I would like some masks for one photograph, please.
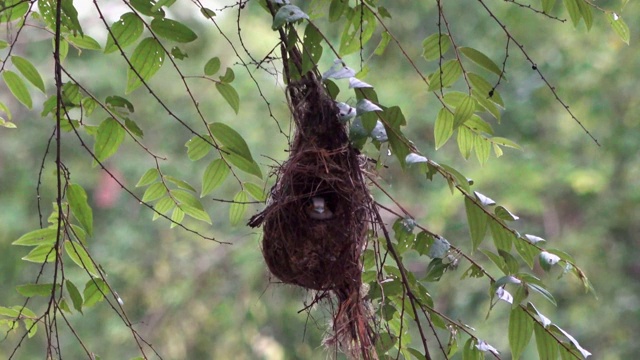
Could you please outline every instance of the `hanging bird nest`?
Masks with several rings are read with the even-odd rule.
[[[327,94],[325,89],[315,76],[311,74],[301,80],[288,83],[289,102],[297,130],[290,148],[290,158],[276,171],[277,181],[271,190],[269,204],[262,212],[250,219],[249,226],[263,226],[262,252],[267,265],[272,274],[284,283],[291,284],[318,291],[318,299],[332,295],[337,302],[333,320],[333,330],[324,343],[334,345],[353,357],[373,359],[373,335],[370,324],[372,316],[363,298],[361,277],[362,269],[361,255],[366,246],[367,231],[372,225],[372,200],[363,175],[362,159],[357,150],[350,146],[345,126],[339,120],[339,112],[335,103]]]

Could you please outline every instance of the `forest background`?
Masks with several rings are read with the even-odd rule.
[[[432,126],[438,109],[430,95],[413,80],[416,76],[406,64],[385,59],[385,55],[369,59],[372,68],[384,69],[384,75],[372,73],[367,78],[386,102],[401,105],[409,124],[407,131],[429,158],[455,165],[485,192],[525,220],[523,231],[539,234],[573,256],[590,277],[599,297],[584,293],[577,281],[568,277],[549,283],[559,307],[543,304],[542,311],[572,333],[597,359],[628,359],[640,354],[640,344],[632,338],[640,332],[640,203],[638,143],[640,104],[637,81],[640,76],[640,62],[635,45],[626,46],[602,19],[597,18],[592,31],[537,16],[515,5],[494,7],[497,15],[506,20],[511,32],[521,39],[543,73],[557,88],[562,98],[602,145],[598,147],[569,117],[534,71],[526,65],[511,68],[500,92],[508,105],[495,132],[517,142],[524,151],[510,150],[480,166],[474,158],[464,161],[453,141],[435,152]],[[178,228],[170,229],[167,220],[150,221],[153,214],[127,195],[102,172],[80,172],[91,160],[69,141],[63,150],[73,178],[90,193],[98,239],[92,245],[93,254],[109,272],[109,278],[141,334],[169,359],[235,358],[240,359],[326,358],[320,346],[327,320],[320,308],[312,320],[299,311],[306,293],[293,287],[271,284],[260,251],[259,234],[244,225],[229,225],[228,204],[209,200],[205,204],[213,226],[193,222],[191,226],[230,245],[211,243]],[[19,303],[22,297],[12,288],[32,281],[39,268],[20,259],[26,252],[10,243],[39,224],[35,188],[52,122],[39,116],[40,109],[29,111],[19,107],[4,87],[1,97],[11,108],[17,129],[0,128],[0,304]],[[418,219],[451,239],[468,239],[464,209],[442,181],[424,184],[419,174],[391,168],[380,171],[381,178]],[[196,93],[212,93],[202,110],[239,131],[255,153],[285,159],[286,138],[266,134],[265,128],[274,126],[247,75],[237,70],[234,84],[242,100],[238,116],[205,80],[192,83]],[[484,288],[468,280],[459,281],[462,271],[446,273],[433,287],[439,309],[470,324],[500,351],[508,349],[505,329],[509,306],[500,304],[488,320],[484,320],[490,301]],[[169,120],[159,106],[137,106],[135,116],[149,147],[160,149],[169,160],[162,165],[167,171],[199,180],[204,165],[187,160],[185,144],[192,134]],[[71,317],[93,351],[107,358],[130,358],[137,353],[128,330],[104,303]],[[82,62],[73,48],[66,61],[81,78],[90,79],[98,98],[120,91],[126,78],[126,64],[113,64],[115,56],[82,50]],[[393,15],[392,32],[409,44],[410,56],[419,57],[423,38],[437,31],[435,23],[424,23],[422,16],[437,11],[435,2],[397,1],[385,5]],[[449,2],[448,11],[457,17],[453,31],[496,60],[505,54],[503,44],[495,40],[501,30],[487,18],[470,11],[463,2]],[[185,48],[195,73],[200,73],[205,61],[217,55],[225,66],[236,67],[229,47],[200,15],[174,5],[171,15],[187,23],[209,46]],[[275,38],[270,21],[258,6],[248,6],[240,24],[251,33],[242,39],[253,53],[267,55]],[[125,142],[117,159],[107,162],[109,169],[132,188],[147,168],[145,155]],[[34,36],[19,51],[34,60],[42,74],[52,69],[49,41]],[[260,72],[277,119],[289,119],[280,81]],[[170,75],[161,70],[151,83],[168,85],[156,87],[173,109],[186,101],[183,88],[171,86]],[[631,28],[631,39],[638,39],[640,4],[630,1],[623,16]],[[38,337],[20,348],[20,359],[42,358]],[[62,345],[69,359],[81,356],[71,336],[61,336]],[[219,24],[234,29],[237,13],[230,9],[218,13]],[[17,340],[11,336],[0,343],[0,360],[11,352]],[[212,197],[226,199],[233,197],[233,187],[226,183]],[[85,24],[83,30],[103,43],[107,34]],[[42,194],[56,192],[50,181],[43,181]],[[80,19],[88,19],[92,10],[80,8]],[[534,343],[526,349],[524,359],[535,355]],[[429,264],[418,262],[409,264],[414,272]],[[262,206],[253,204],[246,216],[256,213]],[[329,68],[332,60],[326,57],[320,67]],[[55,177],[51,171],[44,171],[44,179]],[[226,4],[215,2],[210,8],[223,8]],[[266,157],[258,158],[260,164],[271,163]],[[346,59],[358,64],[357,55]]]

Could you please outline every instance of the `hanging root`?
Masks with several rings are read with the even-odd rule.
[[[332,333],[327,335],[323,341],[324,346],[337,348],[351,359],[377,360],[378,357],[375,351],[375,333],[372,326],[373,316],[373,311],[367,301],[363,299],[360,290],[355,290],[348,293],[341,291],[335,291],[338,301],[338,308],[334,315],[332,326]]]

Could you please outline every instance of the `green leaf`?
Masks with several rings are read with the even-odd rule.
[[[126,132],[116,120],[112,118],[107,118],[102,122],[98,128],[96,136],[96,141],[94,145],[94,153],[98,161],[102,162],[116,153],[119,147],[124,140]],[[98,163],[94,161],[94,167]]]
[[[470,193],[470,179],[466,178],[464,175],[454,168],[448,165],[442,163],[438,164],[449,174],[450,174],[453,179],[455,179],[455,182],[465,190]],[[451,190],[453,193],[453,188]]]
[[[143,195],[141,201],[146,202],[150,202],[158,199],[166,194],[167,190],[165,186],[162,182],[157,182],[149,186]]]
[[[466,122],[473,114],[475,110],[476,106],[476,102],[470,95],[464,98],[456,109],[453,115],[454,119],[453,120],[453,129],[457,128]]]
[[[431,247],[435,240],[433,236],[424,231],[420,231],[416,236],[415,241],[412,245],[414,250],[416,251],[421,255],[425,255],[429,252]]]
[[[160,217],[159,213],[160,214],[164,214],[175,207],[176,205],[172,198],[168,196],[165,197],[161,198],[154,206],[154,210],[155,210],[152,221],[153,220],[154,221]]]
[[[489,226],[492,236],[494,244],[498,250],[510,251],[515,237],[511,232],[507,230],[499,223],[493,219],[489,219]]]
[[[2,102],[0,102],[0,111],[5,113],[8,119],[10,120],[12,119],[12,115],[10,109]]]
[[[473,48],[467,47],[460,47],[458,50],[464,54],[468,58],[480,66],[494,73],[499,76],[501,76],[502,72],[501,68],[491,59],[481,52]]]
[[[422,55],[427,61],[438,59],[447,52],[448,49],[450,48],[451,42],[450,38],[448,34],[441,34],[435,33],[424,39],[422,43],[423,52]]]
[[[343,0],[332,0],[329,9],[329,21],[332,22],[339,20],[344,12],[349,6],[348,2]]]
[[[383,55],[389,43],[390,43],[391,37],[390,33],[386,31],[383,31],[381,35],[381,39],[379,43],[374,51],[374,54],[379,56]]]
[[[78,312],[82,313],[83,298],[75,284],[69,280],[66,280],[65,283],[67,290],[72,301],[73,306]]]
[[[91,50],[102,50],[100,44],[93,38],[87,35],[70,35],[66,36],[66,40],[70,43],[78,47],[79,48]]]
[[[36,68],[26,59],[15,55],[11,55],[11,60],[13,64],[20,72],[25,78],[40,90],[44,93],[45,89],[44,83],[41,76]]]
[[[443,99],[446,104],[454,108],[455,108],[459,107],[463,100],[465,100],[469,95],[470,94],[458,91],[449,91],[444,94]],[[475,111],[482,111],[484,107],[477,105],[475,109]]]
[[[86,239],[87,235],[84,229],[77,225],[73,224],[71,224],[71,234],[77,239],[84,245],[86,246]]]
[[[153,0],[131,0],[130,2],[132,7],[136,10],[142,14],[147,16],[151,16],[155,18],[161,18],[165,16],[164,11],[160,8],[154,8],[156,2]]]
[[[12,22],[13,21],[23,17],[26,14],[30,7],[30,4],[22,1],[16,0],[9,1],[3,1],[1,7],[2,11],[0,11],[0,23]]]
[[[522,148],[516,143],[508,139],[500,137],[492,137],[491,140],[492,143],[496,143],[502,146],[504,146],[520,150],[522,150]]]
[[[235,78],[235,74],[232,68],[231,69],[230,67],[226,69],[225,74],[219,77],[220,81],[220,82],[227,83],[232,83]]]
[[[591,6],[584,1],[578,1],[578,6],[580,10],[580,13],[584,21],[588,31],[589,30],[590,30],[592,26],[593,22],[593,16]]]
[[[133,104],[127,99],[120,96],[114,95],[110,95],[112,96],[107,96],[105,100],[105,104],[111,109],[116,111],[121,114],[126,114],[126,112],[133,113],[135,110]]]
[[[8,70],[3,70],[3,79],[5,83],[15,98],[29,109],[33,108],[32,107],[32,100],[30,95],[23,80],[17,74],[13,72]]]
[[[564,5],[568,12],[575,28],[577,26],[581,18],[581,14],[580,9],[578,2],[583,0],[563,0]]]
[[[82,99],[81,104],[82,107],[84,111],[85,115],[90,116],[98,106],[98,102],[93,99],[89,97],[87,97]]]
[[[82,29],[78,19],[78,13],[73,4],[73,0],[61,0],[62,16],[62,22],[66,27],[70,29],[73,34],[80,33],[78,34],[83,35]]]
[[[554,337],[547,332],[538,322],[534,322],[534,330],[536,341],[537,348],[540,359],[557,359],[558,355],[558,344]]]
[[[482,109],[480,111],[483,109],[487,111],[500,123],[501,115],[500,111],[494,102],[490,100],[487,96],[480,95],[478,91],[472,89],[472,95],[476,100]],[[495,91],[494,89],[494,93],[498,93]]]
[[[218,91],[232,108],[236,114],[239,112],[239,108],[240,102],[239,96],[237,92],[233,86],[227,83],[216,83],[215,86]]]
[[[462,69],[459,62],[454,59],[446,62],[442,64],[440,70],[433,73],[428,77],[429,85],[428,91],[435,91],[440,89],[448,87],[454,84],[462,74]]]
[[[66,40],[62,39],[61,39],[59,44],[60,48],[59,47],[60,56],[60,60],[63,61],[66,57],[68,53],[69,49],[69,44]]]
[[[144,186],[148,185],[152,183],[159,177],[159,173],[157,168],[152,168],[148,170],[143,175],[135,186],[138,187]]]
[[[200,201],[192,194],[186,191],[177,189],[179,190],[171,190],[170,195],[179,202],[179,206],[182,211],[187,215],[195,219],[203,221],[211,224],[211,219],[208,214],[204,210],[204,208]]]
[[[343,56],[356,52],[370,40],[377,26],[377,21],[374,14],[373,14],[368,6],[360,5],[351,12],[351,16],[348,21],[345,22],[345,26],[342,33],[340,41],[339,54]]]
[[[178,206],[173,209],[173,211],[171,217],[171,222],[172,220],[170,227],[172,228],[176,226],[178,225],[176,224],[181,224],[184,218],[185,214],[183,210]]]
[[[468,73],[467,76],[473,88],[474,92],[478,92],[474,96],[478,101],[482,103],[480,99],[490,100],[504,109],[504,102],[499,93],[494,89],[492,85],[487,82],[483,77],[474,73]]]
[[[253,183],[248,182],[244,182],[243,185],[247,193],[256,200],[262,202],[266,201],[266,196],[264,192],[263,188]]]
[[[434,130],[435,146],[436,150],[443,146],[449,139],[453,135],[453,130],[454,116],[447,108],[441,108],[436,119]]]
[[[496,254],[488,250],[485,250],[481,249],[480,251],[492,261],[505,275],[509,275],[509,270],[503,258]]]
[[[476,250],[483,240],[485,236],[487,227],[487,216],[481,208],[468,198],[465,197],[465,206],[470,233],[473,246],[473,250]]]
[[[109,291],[108,285],[102,279],[98,278],[94,278],[89,280],[86,284],[83,292],[84,302],[83,307],[90,307],[100,302]]]
[[[185,25],[175,20],[164,18],[154,18],[150,24],[151,29],[157,36],[165,38],[165,39],[182,43],[186,43],[191,42],[197,39],[197,35]]]
[[[480,360],[484,359],[484,355],[476,346],[476,341],[475,339],[470,337],[465,343],[463,350],[462,357],[463,360]]]
[[[75,263],[81,268],[86,270],[92,275],[98,277],[101,275],[97,270],[91,258],[84,248],[78,243],[73,242],[66,240],[64,244],[65,252],[71,259]]]
[[[541,285],[531,283],[527,283],[528,288],[541,295],[548,301],[555,306],[557,306],[557,303],[555,299],[551,293]]]
[[[313,24],[308,24],[306,27],[303,39],[303,47],[302,62],[301,73],[305,74],[316,67],[322,55],[323,51],[322,43],[323,39],[322,35]]]
[[[28,338],[32,338],[37,332],[38,326],[36,321],[30,318],[24,318],[23,320],[25,327],[28,331]]]
[[[377,354],[376,358],[387,358],[383,356],[397,344],[398,340],[397,336],[384,332],[376,339],[375,344],[375,349]]]
[[[210,19],[216,16],[216,13],[212,10],[204,7],[200,9],[201,14],[202,14],[205,18]]]
[[[54,244],[56,240],[58,232],[56,228],[46,228],[32,231],[23,235],[12,243],[12,245],[29,246],[43,245],[50,244]]]
[[[229,162],[239,169],[245,172],[256,176],[262,180],[262,174],[260,168],[257,163],[253,160],[249,160],[232,152],[228,153],[222,153],[223,157]],[[222,148],[222,152],[226,150],[225,148]]]
[[[471,131],[465,127],[459,127],[458,130],[457,141],[459,149],[464,158],[468,159],[474,146],[474,138],[475,136],[472,131]]]
[[[546,249],[546,251],[552,254],[554,254],[558,256],[563,260],[567,261],[568,262],[575,263],[575,259],[569,254],[563,251],[556,249]],[[529,235],[527,236],[531,236],[533,235]]]
[[[93,232],[93,215],[92,210],[87,201],[87,195],[84,189],[79,184],[70,184],[67,189],[67,197],[72,213],[86,232],[92,237]]]
[[[512,359],[516,360],[519,359],[530,340],[533,333],[534,323],[533,319],[519,306],[515,306],[511,311],[509,319],[509,327],[508,334],[509,342],[512,354]]]
[[[274,31],[281,27],[287,23],[294,22],[303,19],[309,19],[309,16],[298,7],[294,5],[286,5],[279,8],[273,19],[272,28]]]
[[[191,191],[195,193],[196,189],[187,182],[185,181],[169,175],[165,175],[164,178],[168,181],[178,186],[179,188],[184,189]]]
[[[9,121],[6,121],[0,117],[0,126],[7,128],[14,129],[18,127],[13,123]]]
[[[36,247],[27,254],[22,260],[38,263],[53,262],[56,257],[56,253],[54,249],[54,244],[44,244]]]
[[[493,130],[490,125],[479,116],[475,114],[472,114],[468,121],[463,125],[471,129],[480,133],[484,133],[488,134],[493,135]]]
[[[105,46],[104,53],[107,54],[117,50],[119,45],[121,49],[123,49],[132,44],[142,35],[144,28],[143,22],[139,17],[139,16],[131,12],[129,12],[122,15],[119,20],[112,24],[108,38]]]
[[[514,245],[518,253],[521,257],[527,264],[531,268],[533,269],[535,257],[539,254],[540,250],[529,244],[528,242],[521,239],[517,239],[514,243]]]
[[[246,203],[248,200],[248,195],[244,190],[237,193],[233,198],[233,202],[230,206],[229,213],[229,218],[231,225],[237,225],[241,221],[248,206]]]
[[[151,7],[151,11],[157,11],[163,7],[163,6],[168,8],[176,2],[176,0],[159,0]]]
[[[171,49],[170,53],[172,57],[179,60],[184,60],[182,59],[188,58],[188,54],[179,47],[177,46],[173,46]]]
[[[54,284],[50,283],[46,284],[30,284],[20,285],[16,287],[17,292],[23,296],[28,297],[39,296],[48,297],[52,295],[52,291]],[[59,291],[61,285],[56,285],[56,291]]]
[[[144,135],[142,129],[140,129],[136,123],[127,117],[127,118],[124,119],[126,128],[134,135],[141,138]]]
[[[494,211],[495,215],[499,218],[503,220],[511,221],[515,221],[519,219],[519,217],[515,215],[508,210],[502,206],[497,206]]]
[[[221,62],[219,58],[217,57],[212,57],[212,58],[208,60],[204,67],[204,71],[205,75],[210,76],[211,76],[215,74],[219,71],[221,66]]]
[[[518,272],[519,268],[519,264],[515,257],[508,252],[501,249],[499,249],[498,252],[499,254],[503,259],[505,263],[506,269],[508,274],[514,274]]]
[[[66,82],[63,86],[63,101],[68,108],[71,105],[76,106],[80,105],[83,97],[80,91],[80,87],[76,83],[70,82]]]
[[[547,14],[550,14],[554,7],[556,0],[541,0],[543,12]]]
[[[485,138],[481,136],[476,135],[474,141],[474,145],[476,156],[481,165],[485,164],[489,158],[491,150],[491,143]]]
[[[630,40],[630,31],[628,26],[622,18],[622,17],[617,14],[612,12],[607,14],[607,18],[612,28],[616,33],[622,40],[624,42],[629,46]]]
[[[221,159],[214,159],[207,167],[203,175],[201,197],[203,197],[221,185],[230,173],[230,170],[226,163]]]
[[[126,93],[128,94],[150,79],[162,66],[164,64],[165,54],[161,44],[154,37],[147,37],[140,42],[136,47],[130,59],[133,69],[129,69],[127,73],[127,80]]]
[[[401,130],[402,126],[406,125],[406,120],[400,107],[396,106],[388,107],[379,115],[384,121],[385,129],[391,150],[399,161],[402,167],[404,168],[406,164],[405,163],[406,156],[411,153],[409,146],[410,142],[404,135]]]
[[[0,316],[2,316],[16,318],[20,316],[21,312],[18,308],[18,310],[10,308],[0,306]]]
[[[248,160],[253,160],[250,150],[242,136],[237,132],[226,124],[218,122],[209,123],[209,129],[218,142],[226,148],[226,151],[230,151]]]
[[[200,159],[207,155],[212,148],[211,144],[204,140],[203,140],[201,136],[195,136],[189,140],[185,145],[187,148],[187,154],[190,160],[195,161]],[[205,135],[204,137],[209,137]]]

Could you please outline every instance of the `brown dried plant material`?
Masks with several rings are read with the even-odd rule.
[[[318,291],[316,301],[331,295],[338,303],[333,317],[332,331],[324,343],[336,347],[354,358],[375,359],[374,336],[371,326],[372,316],[361,290],[362,254],[366,246],[367,232],[373,225],[372,209],[373,203],[362,170],[361,157],[356,149],[350,146],[345,126],[339,122],[337,106],[314,76],[307,76],[302,80],[288,85],[289,100],[296,126],[296,132],[290,151],[290,158],[276,171],[277,181],[271,191],[268,206],[260,213],[252,218],[248,224],[253,227],[263,226],[262,250],[265,261],[272,274],[284,283],[291,284]]]

